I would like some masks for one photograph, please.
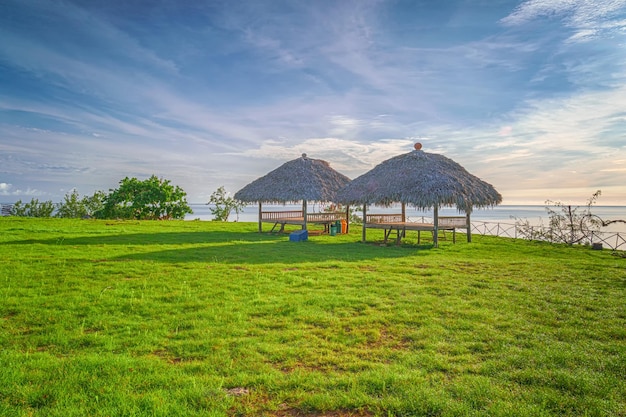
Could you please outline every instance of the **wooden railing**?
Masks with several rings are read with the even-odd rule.
[[[307,222],[313,222],[311,223],[320,222],[324,222],[340,220],[346,218],[346,212],[325,212],[323,213],[307,213]]]
[[[287,219],[303,219],[303,211],[263,211],[261,214],[261,220],[264,221],[274,222]],[[346,212],[323,212],[321,213],[307,213],[307,222],[326,222],[340,220],[346,218]]]
[[[373,223],[402,223],[402,214],[366,214],[366,223],[370,224]]]
[[[274,221],[282,219],[293,218],[303,218],[303,211],[265,211],[261,213],[261,221]]]
[[[467,220],[465,216],[438,216],[438,226],[444,228],[444,227],[459,228],[467,228]]]

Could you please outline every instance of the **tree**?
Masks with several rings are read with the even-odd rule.
[[[21,217],[51,217],[54,211],[54,203],[51,201],[46,201],[40,202],[37,198],[32,198],[30,202],[24,204],[21,200],[18,200],[13,206],[11,213],[11,215]]]
[[[113,218],[147,220],[164,219],[183,219],[185,215],[192,212],[186,200],[186,193],[178,186],[172,186],[169,180],[161,179],[154,175],[142,182],[136,178],[130,178],[126,177],[121,181],[118,189],[111,189],[109,194],[104,197],[102,208],[96,212],[96,217],[103,218]]]
[[[55,217],[68,218],[81,218],[87,215],[84,205],[82,205],[77,191],[78,190],[74,189],[70,192],[66,193],[64,197],[64,201],[60,203]]]
[[[363,222],[362,216],[356,213],[362,212],[362,208],[353,206],[349,207],[349,222],[352,224],[362,224]],[[342,212],[346,211],[346,207],[340,204],[335,204],[333,203],[323,208],[323,211],[327,213]]]
[[[81,199],[76,189],[74,189],[64,195],[64,201],[60,203],[55,217],[68,218],[79,218],[92,217],[99,210],[103,208],[103,202],[106,195],[103,191],[96,191],[92,197],[85,196]]]
[[[538,226],[532,226],[528,220],[524,220],[516,219],[516,226],[521,235],[530,239],[547,240],[552,242],[565,243],[571,245],[578,243],[590,243],[594,234],[600,231],[600,228],[618,222],[622,222],[626,223],[624,220],[617,220],[605,221],[598,216],[593,214],[591,210],[594,205],[601,194],[601,190],[597,190],[588,200],[585,208],[580,211],[581,207],[577,206],[568,205],[558,202],[547,200],[546,203],[552,205],[546,207],[549,217],[549,223],[546,228],[542,224]]]
[[[207,205],[215,205],[209,209],[214,216],[213,221],[227,221],[232,211],[235,211],[238,220],[239,213],[243,211],[246,204],[233,198],[234,197],[229,196],[224,187],[225,186],[220,186],[217,190],[213,192]]]
[[[98,191],[94,192],[93,196],[84,196],[82,200],[82,204],[84,205],[86,212],[87,216],[91,217],[95,217],[97,212],[103,209],[104,205],[104,201],[107,195],[104,191]]]

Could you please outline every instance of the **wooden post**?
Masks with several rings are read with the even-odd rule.
[[[307,201],[305,200],[303,200],[302,208],[303,216],[303,224],[302,228],[303,230],[307,230]]]
[[[262,204],[259,200],[258,220],[258,225],[259,233],[262,233]]]
[[[402,221],[403,223],[406,222],[406,206],[404,202],[401,204],[402,214]]]
[[[438,247],[438,207],[436,204],[433,211],[434,215],[434,230],[433,241],[434,247]]]
[[[365,243],[366,239],[366,231],[367,213],[366,204],[364,204],[363,207],[363,219],[362,238],[362,242]]]
[[[466,213],[466,218],[467,242],[470,243],[471,243],[472,239],[471,232],[471,220],[470,222],[471,209],[467,209],[469,210]]]
[[[350,207],[348,204],[346,207],[346,220],[347,224],[346,229],[346,233],[349,233],[350,223]]]

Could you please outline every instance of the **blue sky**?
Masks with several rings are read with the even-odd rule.
[[[154,173],[185,189],[190,202],[206,202],[213,191],[222,185],[232,193],[287,161],[303,154],[329,161],[332,167],[354,179],[387,158],[411,151],[416,140],[424,144],[423,151],[444,154],[496,187],[507,204],[543,204],[547,199],[582,204],[598,189],[603,190],[599,204],[626,204],[626,0],[395,0],[315,1],[277,0],[223,1],[133,0],[97,2],[89,0],[4,0],[0,2],[0,201],[40,199],[58,201],[73,187],[82,195],[115,188],[124,176],[146,178]]]

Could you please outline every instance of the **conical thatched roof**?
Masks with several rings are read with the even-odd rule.
[[[237,192],[234,197],[242,202],[252,202],[283,203],[301,201],[335,201],[337,190],[351,182],[349,178],[331,168],[328,162],[321,160],[309,158],[304,154],[300,158],[287,162],[281,166],[249,184]]]
[[[416,144],[414,151],[388,159],[371,170],[352,181],[338,193],[338,202],[346,204],[374,204],[386,206],[396,202],[406,203],[421,209],[426,209],[436,207],[455,206],[460,210],[471,212],[473,207],[490,207],[501,203],[502,197],[493,186],[471,174],[460,165],[443,155],[428,153],[421,150],[421,144]]]

